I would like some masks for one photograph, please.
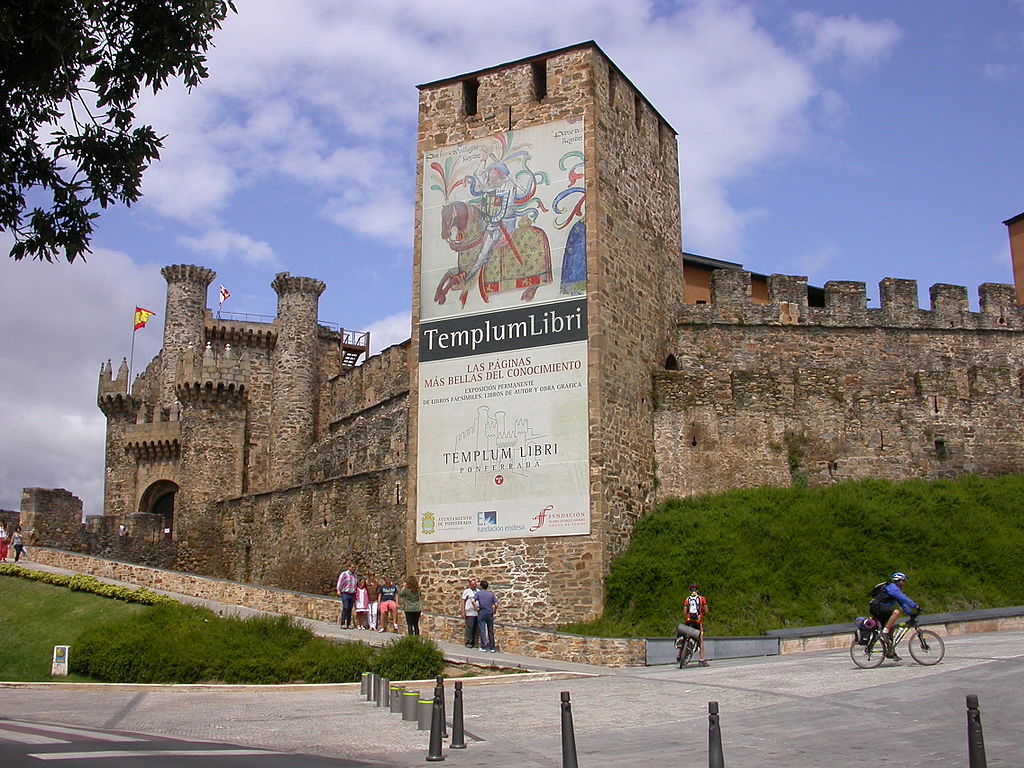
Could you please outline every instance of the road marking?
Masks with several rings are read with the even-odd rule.
[[[38,745],[51,744],[64,744],[71,743],[66,740],[53,738],[37,734],[15,731],[4,729],[0,729],[0,740],[9,741],[17,743]]]
[[[105,741],[118,742],[134,742],[145,741],[145,739],[117,734],[111,734],[73,727],[8,720],[0,720],[0,725],[21,727],[51,733],[69,735],[84,736]]]
[[[125,757],[144,757],[176,756],[197,757],[281,755],[286,753],[265,750],[249,749],[191,750],[125,750],[74,752],[35,753],[27,756],[42,760],[106,759]]]

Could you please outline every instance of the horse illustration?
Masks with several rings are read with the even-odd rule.
[[[446,203],[442,208],[442,237],[457,255],[457,266],[448,270],[438,284],[434,297],[437,304],[444,304],[450,289],[461,288],[460,303],[465,306],[470,288],[475,279],[482,300],[487,304],[490,296],[508,290],[522,290],[521,301],[533,300],[539,285],[552,282],[551,254],[547,233],[535,226],[529,215],[519,216],[513,229],[485,214],[477,204],[457,201]]]

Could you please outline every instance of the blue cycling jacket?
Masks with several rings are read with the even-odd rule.
[[[894,583],[890,583],[885,586],[884,591],[889,597],[889,599],[880,601],[880,605],[887,608],[898,602],[900,606],[905,612],[912,613],[916,613],[919,609],[918,605],[911,599]]]

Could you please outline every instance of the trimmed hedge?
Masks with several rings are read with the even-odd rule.
[[[204,682],[276,684],[292,682],[329,683],[358,681],[365,670],[395,673],[395,679],[419,679],[439,675],[445,662],[435,642],[409,636],[378,650],[357,642],[335,642],[319,637],[293,617],[255,615],[245,619],[220,617],[206,609],[181,605],[159,605],[141,615],[89,628],[79,636],[70,667],[75,672],[108,682],[163,683],[195,683]]]
[[[134,589],[121,585],[113,585],[102,582],[90,575],[76,574],[71,576],[35,570],[8,563],[0,565],[0,575],[24,578],[70,589],[74,591],[88,592],[104,597],[147,605],[178,604],[174,599],[156,593],[144,587]]]

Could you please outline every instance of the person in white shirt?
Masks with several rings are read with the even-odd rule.
[[[475,600],[475,595],[478,588],[478,583],[476,579],[470,578],[467,588],[463,590],[460,600],[462,615],[465,621],[465,646],[472,649],[477,645],[476,641],[478,636],[478,609]]]

